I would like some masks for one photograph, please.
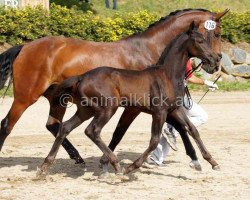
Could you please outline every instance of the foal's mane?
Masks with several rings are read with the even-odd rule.
[[[176,17],[177,15],[181,15],[181,14],[191,11],[195,11],[193,12],[198,11],[207,12],[211,13],[211,11],[204,9],[200,9],[202,8],[197,9],[187,8],[189,9],[177,10],[172,12],[168,15],[164,17],[162,17],[157,21],[149,25],[147,29],[146,30],[142,32],[138,32],[131,35],[125,38],[126,39],[131,38],[129,37],[134,37],[139,36],[146,31],[153,28],[162,23],[165,22],[166,22],[173,18],[171,17]]]

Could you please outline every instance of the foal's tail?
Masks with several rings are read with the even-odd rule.
[[[66,100],[73,100],[73,99],[76,94],[77,89],[78,85],[78,82],[79,84],[81,80],[81,76],[73,76],[75,77],[71,77],[65,80],[54,89],[53,94],[53,101],[56,102],[60,101],[60,102],[65,99]]]
[[[23,45],[18,45],[20,46],[15,46],[9,49],[1,54],[0,55],[0,89],[4,89],[3,88],[9,77],[10,77],[12,81],[13,76],[12,71],[13,64],[16,58],[20,52],[23,47]],[[10,80],[9,85],[11,82]]]

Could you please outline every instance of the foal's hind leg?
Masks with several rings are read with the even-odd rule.
[[[68,134],[74,129],[87,120],[93,116],[93,114],[92,110],[88,109],[82,109],[87,111],[82,113],[84,114],[83,116],[79,111],[79,109],[74,116],[67,121],[61,124],[57,135],[54,143],[52,147],[50,152],[46,158],[43,164],[42,164],[40,173],[46,172],[49,167],[53,162],[55,158],[60,146],[65,139]]]
[[[58,134],[59,128],[66,110],[66,107],[61,105],[60,102],[52,102],[49,97],[48,99],[50,103],[50,111],[48,120],[46,126],[46,127],[56,138],[57,132]],[[71,159],[74,159],[76,164],[81,164],[85,165],[85,163],[84,161],[77,150],[75,148],[70,142],[67,138],[65,138],[62,143],[63,148],[66,150],[69,155]]]
[[[104,126],[111,118],[115,112],[117,108],[113,109],[110,109],[106,108],[98,112],[98,116],[97,114],[92,121],[87,128],[86,127],[85,133],[100,149],[108,158],[110,162],[114,168],[116,173],[121,173],[121,169],[118,158],[116,156],[108,147],[103,141],[100,136],[101,131]]]
[[[136,117],[140,114],[140,111],[135,109],[125,109],[119,121],[114,133],[113,134],[112,139],[108,147],[109,147],[113,152],[118,144],[119,144],[127,130]],[[101,157],[100,162],[103,166],[104,170],[108,168],[107,167],[109,161],[106,155],[105,154]]]
[[[157,146],[160,140],[160,137],[163,125],[166,120],[167,113],[163,111],[161,111],[157,113],[152,115],[153,119],[152,124],[151,136],[150,143],[148,147],[144,153],[132,164],[128,167],[126,168],[124,173],[126,174],[140,167],[149,155]]]
[[[194,125],[193,125],[184,112],[182,108],[178,108],[180,109],[177,109],[172,113],[186,132],[188,132],[194,139],[202,154],[203,158],[209,162],[212,166],[213,169],[218,170],[219,168],[219,166],[217,162],[213,159],[211,155],[206,148],[201,139],[199,133]]]

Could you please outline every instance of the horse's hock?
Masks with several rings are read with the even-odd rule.
[[[0,5],[6,6],[7,7],[18,8],[22,8],[28,6],[34,7],[40,5],[47,9],[49,9],[49,0],[0,0]]]

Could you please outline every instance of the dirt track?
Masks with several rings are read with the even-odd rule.
[[[214,199],[250,199],[250,164],[249,160],[250,150],[250,92],[223,93],[209,93],[202,105],[209,114],[209,122],[201,128],[200,132],[204,142],[214,157],[221,166],[221,171],[213,171],[208,163],[204,161],[198,152],[203,169],[202,173],[194,171],[188,166],[190,160],[185,154],[182,143],[178,137],[179,152],[171,152],[168,161],[168,166],[164,168],[146,169],[142,168],[135,172],[129,181],[122,182],[113,175],[104,179],[99,178],[100,170],[97,165],[101,152],[83,133],[84,128],[88,123],[75,130],[69,137],[84,158],[87,163],[88,171],[84,172],[80,166],[76,166],[68,157],[64,150],[60,149],[57,159],[46,180],[35,180],[37,167],[40,166],[51,147],[53,139],[45,128],[48,112],[48,103],[43,99],[27,110],[6,142],[3,150],[0,154],[0,199],[108,199]],[[116,151],[124,166],[142,154],[148,144],[150,133],[151,117],[142,114],[133,124]],[[121,113],[120,109],[108,125],[104,129],[103,137],[105,141],[109,142],[113,130]],[[0,106],[0,120],[6,115],[13,99],[5,99]],[[74,108],[70,108],[67,117],[71,116],[74,112]],[[193,96],[197,99],[202,96],[202,93],[197,93]]]

